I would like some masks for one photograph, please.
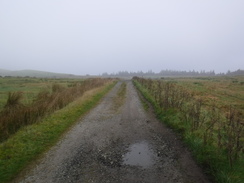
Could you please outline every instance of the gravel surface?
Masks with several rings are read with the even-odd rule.
[[[180,139],[170,130],[157,120],[153,114],[144,110],[138,95],[131,81],[125,81],[127,86],[125,99],[121,106],[115,109],[113,104],[117,96],[117,93],[121,85],[121,80],[104,98],[96,108],[95,108],[80,121],[61,139],[59,143],[55,146],[33,165],[23,172],[14,182],[48,183],[49,182],[59,183],[78,182],[124,182],[128,183],[133,182],[150,182],[155,183],[159,182],[172,183],[191,183],[196,182],[205,183],[209,182],[205,175],[192,159],[190,154],[180,141]]]

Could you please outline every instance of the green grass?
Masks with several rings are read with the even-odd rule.
[[[116,84],[114,83],[110,83],[103,87],[86,92],[84,95],[64,108],[55,112],[49,116],[44,118],[40,122],[36,124],[30,125],[21,129],[14,135],[0,145],[0,182],[6,182],[12,179],[25,167],[32,161],[37,158],[41,154],[46,151],[57,142],[62,134],[68,129],[79,119],[98,103],[103,96]]]
[[[8,92],[8,99],[6,104],[4,108],[0,113],[0,142],[4,141],[11,135],[17,132],[17,131],[21,126],[32,124],[36,122],[46,115],[51,113],[58,109],[62,108],[79,97],[83,95],[84,92],[103,85],[107,82],[112,80],[111,79],[91,78],[85,80],[81,83],[77,83],[73,84],[69,87],[59,83],[52,83],[51,91],[46,90],[39,92],[32,102],[31,101],[28,105],[23,103],[21,100],[23,96],[23,92]]]
[[[148,90],[141,85],[138,81],[134,80],[134,84],[144,97],[147,101],[151,103],[157,116],[159,120],[167,124],[171,128],[172,128],[177,132],[183,137],[184,141],[192,152],[194,156],[197,161],[204,169],[207,174],[210,175],[213,181],[223,183],[239,183],[244,182],[244,160],[243,153],[238,160],[233,162],[233,166],[231,168],[228,160],[226,157],[226,153],[222,148],[221,150],[217,149],[215,143],[204,144],[200,134],[204,133],[201,128],[193,133],[191,128],[191,124],[182,120],[185,120],[181,118],[181,113],[174,109],[169,108],[169,109],[162,110],[157,103],[152,95],[148,91]],[[196,84],[196,79],[187,79],[187,81],[180,81],[184,79],[181,78],[179,82],[182,87],[190,89],[194,88],[194,91],[202,90],[198,88],[205,86],[209,86],[210,85],[205,83],[203,84],[199,84],[199,80]],[[205,78],[200,81],[204,82]],[[193,85],[197,85],[196,89]],[[187,86],[183,85],[184,82]]]

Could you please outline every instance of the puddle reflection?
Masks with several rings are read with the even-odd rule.
[[[123,158],[123,164],[129,165],[140,166],[144,168],[147,168],[153,165],[155,161],[156,155],[155,155],[153,150],[149,148],[149,144],[146,142],[142,142],[140,143],[136,143],[129,146],[129,152],[126,153]]]

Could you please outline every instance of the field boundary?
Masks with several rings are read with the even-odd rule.
[[[135,79],[133,82],[137,89],[146,101],[150,103],[153,107],[153,111],[156,115],[159,120],[167,125],[181,135],[183,140],[187,146],[191,151],[194,157],[197,161],[204,169],[207,174],[211,176],[211,177],[215,182],[228,183],[238,183],[243,181],[243,173],[241,173],[243,169],[242,164],[243,166],[243,159],[239,159],[238,161],[235,161],[231,168],[228,161],[224,156],[226,152],[217,149],[210,144],[204,145],[203,140],[193,133],[191,128],[189,127],[189,123],[184,124],[179,122],[179,121],[183,120],[179,117],[181,116],[180,112],[173,108],[163,109],[162,108],[155,99],[156,94],[154,97],[142,84]],[[220,153],[216,153],[217,150]]]

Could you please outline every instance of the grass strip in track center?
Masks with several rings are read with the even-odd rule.
[[[10,181],[22,170],[31,162],[37,158],[46,151],[57,142],[62,134],[66,131],[79,119],[86,114],[89,110],[93,108],[108,91],[113,88],[116,83],[117,82],[113,82],[101,87],[88,91],[81,97],[64,108],[55,112],[49,116],[45,118],[38,123],[24,127],[6,141],[0,144],[0,181],[1,183]]]
[[[113,100],[113,107],[112,105],[113,110],[118,111],[119,108],[123,105],[126,94],[126,90],[127,86],[125,82],[121,82],[123,83],[121,84],[119,89],[118,90],[116,95]]]

